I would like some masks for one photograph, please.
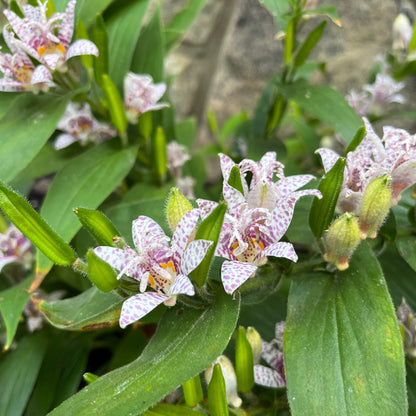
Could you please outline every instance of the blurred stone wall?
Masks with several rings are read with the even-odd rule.
[[[180,118],[195,116],[201,124],[199,140],[206,140],[209,136],[205,127],[207,108],[212,109],[221,123],[230,116],[242,110],[246,110],[251,113],[268,78],[281,67],[282,57],[281,41],[274,39],[277,30],[272,17],[258,0],[209,0],[199,16],[179,46],[170,55],[166,63],[166,72],[175,76],[170,92]],[[314,77],[314,82],[333,86],[344,95],[352,88],[359,89],[365,84],[376,55],[385,53],[391,48],[392,38],[392,24],[398,12],[405,11],[412,19],[414,15],[414,3],[395,0],[318,0],[318,6],[333,4],[337,7],[342,27],[338,27],[333,22],[328,22],[323,37],[311,58],[327,62],[327,75]],[[169,20],[170,16],[184,5],[186,0],[163,0],[162,7],[164,19]],[[318,23],[317,18],[309,23],[309,29]]]

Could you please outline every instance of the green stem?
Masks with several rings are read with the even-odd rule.
[[[78,257],[72,265],[72,268],[76,271],[87,274],[88,272],[88,267],[87,263],[84,262],[79,258]]]

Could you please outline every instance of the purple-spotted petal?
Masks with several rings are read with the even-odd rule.
[[[205,256],[209,247],[213,244],[211,241],[203,240],[195,240],[190,243],[187,248],[180,262],[180,268],[179,272],[183,273],[183,274],[187,275],[193,271],[201,262]]]
[[[10,79],[0,79],[0,91],[5,92],[12,92],[23,91],[27,88],[21,82],[12,80]]]
[[[72,38],[74,26],[74,13],[76,2],[75,0],[71,0],[67,5],[63,17],[58,36],[61,43],[65,48],[67,48]]]
[[[67,147],[73,143],[77,141],[77,138],[69,134],[62,134],[60,135],[59,135],[54,143],[54,148],[57,150],[59,150]]]
[[[52,76],[48,69],[43,65],[39,65],[34,71],[31,78],[31,84],[34,85],[39,83],[43,83],[53,87],[54,83],[52,80]]]
[[[196,293],[195,292],[194,288],[188,276],[187,276],[181,274],[177,275],[174,281],[170,287],[168,293],[170,295],[186,294],[187,295],[192,296]]]
[[[124,328],[128,325],[139,320],[159,305],[165,301],[169,299],[169,297],[165,295],[154,292],[145,292],[147,293],[138,294],[133,296],[129,298],[123,303],[119,323],[121,328]]]
[[[392,200],[393,204],[397,204],[401,192],[406,189],[410,186],[416,183],[416,160],[409,160],[401,165],[393,171],[392,178],[391,189],[392,187]]]
[[[227,203],[228,209],[231,213],[232,212],[239,206],[246,201],[245,200],[245,199],[241,192],[229,185],[227,181],[223,181],[223,193],[224,199]]]
[[[100,258],[106,262],[111,266],[116,269],[120,271],[124,269],[131,260],[134,253],[129,247],[122,249],[105,246],[100,246],[94,249],[94,253]]]
[[[60,54],[56,53],[54,54],[47,54],[43,55],[42,59],[51,70],[55,70],[56,66],[57,68],[58,63],[62,58],[62,56]]]
[[[340,157],[337,153],[329,149],[325,148],[320,148],[315,151],[315,153],[318,153],[321,157],[323,165],[325,172],[328,172],[334,166],[336,162]]]
[[[218,203],[213,201],[201,199],[197,199],[196,201],[200,210],[200,212],[202,220],[206,218],[216,207]]]
[[[190,238],[193,231],[197,223],[200,213],[198,209],[193,209],[190,211],[186,212],[180,220],[178,224],[172,237],[172,243],[171,245],[174,251],[174,263],[179,264],[182,256],[185,250]]]
[[[302,187],[315,178],[313,175],[294,175],[296,176],[291,176],[283,178],[275,184],[281,195],[284,196]]]
[[[262,253],[263,256],[271,256],[281,258],[286,258],[296,262],[298,258],[293,246],[291,243],[283,242],[277,242],[270,245],[263,250]]]
[[[237,289],[256,271],[257,267],[255,265],[248,263],[236,261],[225,261],[222,265],[221,272],[221,276],[223,285],[226,293],[231,294]]]
[[[260,365],[254,365],[254,377],[255,383],[263,386],[268,387],[281,388],[286,386],[285,380],[283,378],[279,373],[279,372],[273,369]]]
[[[150,244],[158,243],[166,247],[168,247],[167,238],[164,232],[160,226],[152,219],[145,216],[141,216],[132,222],[132,234],[134,243],[137,250],[139,254],[147,251]]]
[[[280,240],[287,230],[289,226],[292,219],[293,215],[294,208],[297,200],[296,196],[292,193],[287,197],[283,199],[278,201],[278,206],[273,210],[270,231],[271,242],[275,242]]]
[[[91,55],[98,56],[99,52],[98,49],[94,43],[88,40],[86,40],[82,39],[77,41],[70,46],[67,51],[65,55],[65,60],[69,60],[71,58],[75,56],[87,55]]]
[[[237,164],[230,158],[226,155],[221,153],[219,154],[221,169],[224,181],[225,182],[227,182],[229,178],[230,173],[233,167]]]

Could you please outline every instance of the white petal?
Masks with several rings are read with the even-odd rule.
[[[188,276],[183,275],[179,274],[180,275],[177,275],[174,281],[170,287],[168,293],[170,295],[186,294],[187,295],[192,296],[196,293],[195,292],[194,288]]]
[[[91,55],[98,56],[99,52],[98,53],[98,49],[94,43],[88,40],[78,40],[70,46],[65,55],[65,60],[69,60],[71,58],[75,56],[86,55]]]
[[[271,256],[281,258],[286,258],[291,260],[294,262],[296,262],[298,258],[293,246],[291,243],[283,242],[277,242],[267,247],[262,251],[262,255],[265,256]]]
[[[188,243],[192,233],[197,223],[200,213],[199,209],[192,209],[184,214],[180,220],[178,224],[172,237],[172,243],[171,245],[174,250],[174,258],[178,264],[182,256]]]
[[[187,275],[190,273],[201,263],[205,256],[209,247],[213,244],[211,241],[203,240],[195,240],[190,243],[187,248],[180,261],[180,272],[181,272]]]
[[[323,164],[325,172],[328,172],[334,166],[336,162],[340,157],[337,153],[329,149],[325,148],[320,148],[315,151],[315,153],[318,153],[321,157]]]
[[[281,388],[287,386],[284,380],[281,376],[276,370],[260,365],[254,365],[254,375],[255,383],[264,386],[268,387]]]
[[[225,261],[222,265],[221,272],[221,276],[223,285],[226,293],[231,294],[237,289],[256,271],[257,267],[255,265],[248,263],[236,261]]]

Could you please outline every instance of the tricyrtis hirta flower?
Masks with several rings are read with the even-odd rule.
[[[283,335],[285,324],[285,322],[280,322],[276,324],[275,331],[275,339],[268,343],[264,342],[262,344],[262,351],[261,356],[267,363],[270,367],[259,365],[254,365],[254,373],[255,383],[264,386],[278,388],[286,386],[286,382],[284,370],[283,341]]]
[[[14,225],[10,225],[5,233],[0,233],[0,272],[4,266],[10,263],[19,263],[28,268],[33,258],[32,253],[32,244]]]
[[[98,256],[120,272],[118,278],[124,274],[140,281],[140,291],[144,292],[148,285],[154,290],[137,294],[127,299],[123,304],[119,323],[122,328],[140,319],[163,302],[167,306],[174,306],[179,294],[194,296],[194,288],[189,278],[188,274],[200,264],[212,242],[204,240],[192,240],[192,235],[199,217],[199,210],[194,209],[186,213],[178,223],[169,246],[169,239],[158,224],[149,217],[141,216],[134,221],[132,227],[133,240],[137,251],[129,247],[122,249],[101,246],[94,250]]]
[[[222,173],[224,178],[223,187],[223,194],[228,206],[217,248],[216,254],[230,260],[223,263],[221,275],[225,291],[231,294],[246,281],[249,277],[253,276],[258,266],[264,265],[267,261],[267,256],[284,257],[297,262],[297,256],[291,243],[279,241],[285,233],[290,224],[296,202],[301,196],[310,195],[321,197],[320,192],[314,189],[299,191],[295,191],[314,178],[310,175],[302,175],[285,177],[283,171],[284,166],[276,160],[276,153],[268,152],[262,158],[259,163],[245,158],[238,166],[240,171],[243,193],[229,185],[230,172],[235,164],[227,155],[220,155]],[[207,214],[216,205],[209,201],[198,200],[200,206]],[[246,180],[246,176],[249,171],[253,175],[249,186]]]
[[[126,111],[126,115],[129,122],[134,124],[138,122],[138,118],[143,112],[158,110],[169,105],[166,103],[157,103],[164,94],[166,90],[166,84],[162,83],[153,84],[153,79],[150,75],[136,74],[129,72],[124,79],[124,102]]]
[[[93,55],[98,56],[98,49],[90,40],[79,40],[70,45],[73,34],[74,26],[74,13],[76,0],[71,0],[66,7],[65,12],[53,14],[49,19],[47,16],[47,2],[42,3],[38,0],[38,6],[35,7],[28,4],[21,7],[24,18],[21,18],[11,10],[5,10],[4,13],[10,23],[11,31],[6,27],[5,32],[5,37],[9,39],[9,43],[22,50],[52,71],[57,70],[62,71],[66,71],[65,62],[72,57],[82,55]]]
[[[58,129],[63,131],[64,133],[59,135],[56,140],[54,146],[58,150],[64,148],[77,141],[84,145],[92,142],[97,144],[116,136],[117,132],[115,128],[105,123],[102,123],[95,119],[88,104],[78,104],[70,102],[62,118],[59,122],[57,126]]]

